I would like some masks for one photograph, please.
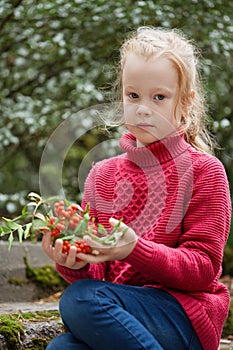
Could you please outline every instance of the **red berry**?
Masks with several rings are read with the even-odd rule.
[[[86,254],[90,254],[91,252],[91,247],[87,245],[87,244],[84,240],[80,239],[75,242],[75,244],[77,252],[78,253],[82,252],[82,253]],[[63,253],[68,254],[70,250],[71,244],[70,245],[69,241],[65,240],[64,242],[63,240],[63,244],[62,251]],[[81,259],[77,258],[76,257],[76,261],[81,261]]]
[[[70,249],[71,244],[66,240],[63,242],[62,253],[68,254]]]
[[[60,235],[60,231],[56,226],[52,231],[51,236],[54,237],[58,238]]]
[[[81,215],[77,214],[75,214],[72,219],[73,219],[73,221],[77,224],[81,221],[82,217]]]
[[[57,218],[53,216],[49,218],[49,226],[51,226],[55,223],[56,219]]]
[[[72,214],[67,211],[63,211],[63,215],[66,219],[70,219],[70,218]]]
[[[74,228],[78,225],[77,224],[72,218],[69,223],[69,226],[67,226],[71,229],[76,229]]]
[[[65,230],[65,225],[64,224],[60,222],[61,223],[58,223],[56,227],[60,232]]]
[[[45,231],[46,232],[50,230],[49,227],[42,227],[41,226],[40,231]]]

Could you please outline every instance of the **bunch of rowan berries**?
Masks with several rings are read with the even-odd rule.
[[[50,231],[53,243],[54,243],[57,238],[61,238],[63,241],[62,253],[68,254],[72,245],[76,246],[77,252],[88,254],[92,253],[92,248],[87,244],[83,238],[85,235],[89,235],[93,239],[104,245],[114,246],[124,234],[127,230],[127,228],[120,230],[121,219],[113,229],[109,231],[105,229],[105,227],[98,223],[96,226],[94,217],[91,221],[90,214],[90,208],[89,203],[84,210],[77,204],[73,204],[65,205],[65,203],[62,199],[54,204],[54,211],[55,215],[48,217],[47,226],[39,229],[42,231]],[[76,261],[81,261],[77,257]]]
[[[90,224],[89,207],[84,210],[77,204],[71,204],[66,206],[64,201],[62,200],[54,203],[54,213],[56,214],[49,217],[47,226],[39,228],[42,231],[50,231],[53,243],[54,243],[56,239],[60,238],[63,240],[63,244],[62,253],[68,254],[71,246],[73,245],[77,247],[77,252],[81,252],[87,254],[91,253],[92,250],[82,238],[86,234],[97,235],[97,229],[93,221]]]

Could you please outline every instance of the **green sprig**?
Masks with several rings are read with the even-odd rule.
[[[18,240],[21,244],[25,239],[30,238],[32,242],[37,242],[36,232],[45,227],[52,231],[62,219],[62,218],[58,216],[54,223],[48,227],[49,223],[49,218],[54,215],[50,204],[59,198],[57,197],[51,197],[45,200],[41,196],[31,191],[28,196],[29,202],[23,208],[20,216],[13,219],[2,217],[3,225],[0,225],[0,237],[8,236],[8,249],[10,252],[15,236],[15,232],[18,236]],[[110,232],[106,230],[104,226],[100,224],[95,225],[95,218],[90,218],[90,206],[88,203],[84,211],[81,207],[77,208],[82,212],[82,218],[76,227],[72,230],[69,229],[69,221],[65,219],[65,229],[61,232],[59,237],[63,240],[68,240],[72,243],[74,243],[85,235],[89,235],[94,241],[111,246],[115,246],[119,240],[125,233],[127,228],[120,231],[121,219],[117,224]],[[93,234],[92,229],[96,227],[98,234]],[[65,203],[68,207],[69,203],[66,199]],[[34,210],[29,210],[31,208]]]
[[[3,224],[0,224],[0,237],[8,236],[8,251],[10,251],[12,247],[14,240],[14,234],[17,233],[19,243],[21,243],[26,239],[30,237],[32,241],[36,241],[35,232],[39,230],[43,226],[47,225],[47,219],[51,212],[50,203],[58,197],[51,197],[45,200],[41,196],[34,192],[30,192],[27,197],[31,201],[22,208],[21,214],[15,218],[11,219],[2,217]],[[29,209],[30,207],[34,209],[31,212]]]

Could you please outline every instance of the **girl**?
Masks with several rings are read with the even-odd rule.
[[[42,246],[47,255],[56,262],[57,271],[72,285],[64,292],[60,302],[60,312],[68,332],[57,337],[48,345],[47,350],[73,349],[80,350],[137,350],[141,349],[152,350],[188,350],[217,350],[223,326],[228,313],[229,301],[228,289],[219,282],[224,247],[229,233],[231,206],[228,182],[223,166],[218,159],[211,155],[211,143],[204,125],[205,112],[197,69],[197,55],[194,46],[176,31],[142,27],[122,44],[119,77],[119,89],[124,111],[123,116],[128,132],[121,137],[120,146],[125,151],[122,155],[99,162],[93,166],[86,180],[82,206],[90,203],[92,216],[107,228],[114,227],[120,218],[124,218],[119,229],[126,231],[115,247],[108,248],[85,237],[86,242],[93,247],[93,254],[78,254],[74,246],[68,255],[62,254],[62,241],[57,239],[55,247],[51,247],[50,234],[46,233],[43,238]],[[76,262],[76,257],[80,258],[82,262]]]

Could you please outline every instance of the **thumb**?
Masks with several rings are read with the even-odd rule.
[[[112,227],[116,227],[114,226],[119,225],[119,221],[121,221],[112,217],[109,219],[110,226],[111,225]],[[121,224],[125,225],[122,223],[121,223]]]
[[[130,228],[120,220],[116,219],[112,217],[109,220],[110,225],[114,228],[114,227],[119,226],[117,227],[121,230]]]

